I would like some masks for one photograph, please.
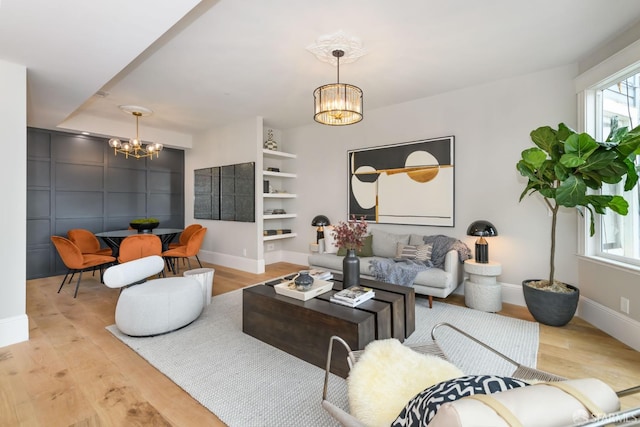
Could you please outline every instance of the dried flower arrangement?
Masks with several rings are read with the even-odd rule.
[[[334,227],[332,233],[336,240],[335,245],[340,248],[341,247],[348,249],[360,249],[363,245],[364,238],[367,232],[367,223],[362,216],[358,221],[353,214],[351,219],[346,222],[340,221],[337,226]]]

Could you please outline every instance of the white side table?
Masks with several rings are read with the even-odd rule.
[[[475,309],[488,312],[499,312],[502,308],[501,284],[496,281],[496,277],[500,275],[502,271],[501,264],[496,262],[478,263],[474,259],[469,259],[464,262],[465,272],[469,274],[469,278],[464,281],[465,304],[469,307]]]

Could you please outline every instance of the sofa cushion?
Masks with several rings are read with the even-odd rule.
[[[367,235],[363,240],[363,245],[360,249],[356,251],[357,256],[362,257],[369,257],[373,256],[372,243],[373,239],[373,235]],[[337,256],[345,256],[347,253],[347,249],[343,247],[340,247],[337,252]]]
[[[409,234],[399,235],[390,233],[377,229],[372,229],[371,233],[373,236],[373,255],[378,257],[395,258],[397,246],[398,243],[407,244],[409,243]],[[422,245],[424,242],[421,242]]]

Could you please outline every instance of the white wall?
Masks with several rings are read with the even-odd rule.
[[[526,182],[517,172],[515,167],[522,150],[531,146],[529,132],[541,125],[556,125],[562,121],[574,128],[576,119],[576,100],[573,81],[578,69],[574,66],[567,66],[374,110],[365,110],[365,118],[361,123],[343,128],[315,125],[284,131],[282,137],[291,151],[297,154],[297,219],[294,227],[301,237],[286,243],[286,250],[295,253],[308,253],[308,243],[314,240],[315,230],[309,225],[316,214],[326,214],[334,224],[347,218],[347,150],[451,135],[455,135],[455,227],[425,227],[390,225],[374,225],[392,231],[422,234],[446,234],[463,240],[473,249],[474,238],[465,235],[467,226],[475,219],[486,219],[497,227],[500,236],[489,239],[490,259],[503,263],[503,273],[499,281],[519,285],[523,279],[547,278],[549,267],[550,219],[541,198],[536,196],[517,202]],[[577,283],[576,234],[576,213],[567,209],[559,218],[557,242],[556,277],[568,283]]]
[[[185,151],[185,226],[194,223],[199,223],[208,228],[200,253],[201,260],[258,273],[264,271],[264,264],[262,260],[262,246],[258,244],[259,239],[257,223],[194,219],[194,170],[196,169],[258,161],[258,147],[261,147],[262,129],[262,118],[256,117],[211,130],[195,137],[193,149]],[[263,167],[261,162],[255,165],[257,169]],[[262,184],[260,181],[259,186],[259,195],[262,191]],[[261,205],[255,207],[261,210]]]
[[[28,336],[28,319],[26,313],[26,149],[26,102],[27,98],[26,75],[26,68],[23,66],[0,61],[0,133],[0,137],[6,154],[10,154],[12,160],[5,163],[0,170],[0,189],[5,205],[0,211],[0,222],[3,226],[3,242],[12,242],[0,246],[0,257],[3,267],[2,285],[0,287],[0,347],[27,340]]]

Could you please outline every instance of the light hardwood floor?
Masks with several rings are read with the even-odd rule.
[[[0,348],[0,426],[128,426],[132,425],[223,426],[222,422],[181,389],[109,333],[104,327],[114,323],[114,310],[119,291],[100,284],[98,278],[85,273],[77,299],[73,299],[73,285],[67,285],[57,294],[61,276],[27,281],[27,312],[30,322],[30,341]],[[640,354],[576,317],[564,328],[541,326],[538,368],[569,377],[598,377],[617,390],[640,384]],[[214,295],[226,292],[298,270],[304,267],[286,263],[269,265],[265,274],[257,275],[214,265],[204,265],[215,268]],[[505,304],[501,314],[532,321],[526,308]],[[640,405],[640,395],[623,398],[622,403],[625,408]],[[451,296],[445,302],[464,306],[462,296]],[[318,383],[318,399],[322,387]]]

